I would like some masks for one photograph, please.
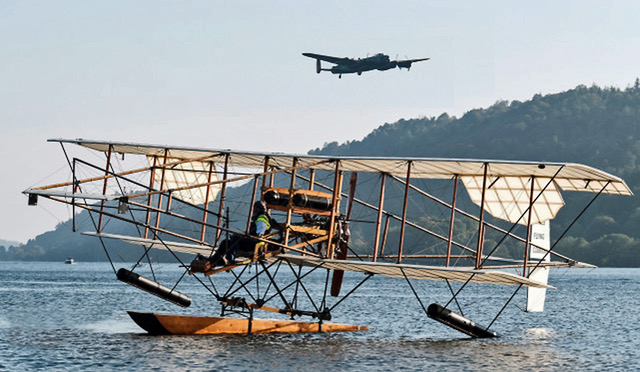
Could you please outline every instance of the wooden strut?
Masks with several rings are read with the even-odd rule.
[[[262,176],[261,191],[261,195],[260,200],[264,202],[264,193],[267,189],[268,188],[267,184],[267,180],[268,176],[267,173],[269,169],[270,156],[266,156],[264,162],[264,166],[263,171],[264,175]]]
[[[298,164],[298,158],[294,157],[293,160],[289,189],[289,194],[290,196],[288,200],[287,211],[285,225],[285,231],[284,242],[288,244],[290,233],[290,228],[292,216],[293,198],[295,188],[296,174],[296,168]]]
[[[457,194],[458,180],[459,176],[455,174],[454,181],[454,187],[452,201],[451,210],[450,223],[448,239],[447,246],[447,254],[446,258],[445,267],[449,267],[450,263],[451,248],[452,242],[454,223],[455,215],[456,207],[455,209]]]
[[[151,190],[153,190],[155,179],[155,174],[157,162],[157,156],[153,156],[153,165],[151,169],[150,175],[149,188]],[[150,222],[151,210],[147,208],[145,220],[145,225],[149,226]],[[153,200],[153,194],[149,194],[148,197],[148,203],[149,207],[152,204]],[[149,228],[145,226],[144,236],[145,239],[149,238],[148,237]]]
[[[165,177],[166,171],[166,167],[163,165],[167,163],[168,151],[168,149],[165,149],[162,168],[161,175],[160,185],[160,189],[164,188]],[[156,216],[155,227],[158,228],[159,226],[160,216],[160,212],[156,212]],[[163,197],[163,193],[159,194],[158,203],[158,209],[161,209]]]
[[[310,169],[309,179],[308,184],[309,182],[309,187],[308,189],[312,191],[314,189],[315,179],[315,169]]]
[[[253,206],[255,202],[257,190],[258,182],[258,176],[254,176],[253,186],[251,200],[249,206],[249,210],[245,233],[247,236],[250,232],[250,228],[253,217],[253,210],[254,210]]]
[[[380,256],[383,256],[383,254],[386,244],[388,231],[389,225],[390,215],[388,214],[386,215],[385,224],[385,228],[384,226],[382,241],[380,249]]]
[[[384,245],[386,241],[386,233],[390,218],[393,218],[394,220],[401,221],[401,217],[383,210],[382,212],[387,216],[385,224],[385,229],[383,229],[383,233],[382,244],[380,248],[380,251],[384,250]],[[444,241],[448,241],[447,237],[442,236],[412,222],[406,221],[406,225],[410,226],[418,230]],[[447,204],[415,187],[416,186],[410,185],[411,189],[444,205],[449,206]],[[375,206],[358,199],[354,199],[355,202],[368,208],[378,211],[380,209]],[[452,240],[452,244],[462,249],[475,254],[476,251]],[[330,187],[317,182],[315,184],[327,190],[332,191],[331,187]],[[392,175],[388,175],[388,176],[404,185],[406,184],[405,182]],[[456,209],[456,212],[461,213],[468,217],[477,219],[477,217],[470,216],[466,212]],[[299,175],[297,177],[308,182],[309,179]],[[524,241],[525,240],[514,235],[510,235],[517,239]],[[342,197],[347,197],[347,194],[342,193]],[[500,228],[494,227],[496,229]]]
[[[333,260],[334,256],[334,249],[333,238],[335,234],[335,221],[337,213],[338,208],[338,204],[337,202],[339,198],[341,187],[342,172],[340,170],[340,161],[335,159],[334,189],[333,191],[332,202],[332,207],[329,224],[330,224],[327,247],[327,257]]]
[[[108,179],[106,177],[108,174],[110,166],[112,150],[112,145],[109,145],[108,148],[107,161],[105,169],[105,177],[103,187],[102,195],[104,196],[106,195],[107,187],[107,183]],[[98,224],[97,231],[100,232],[102,228],[102,222],[103,220],[102,213],[104,210],[105,201],[103,199],[101,202],[101,207],[100,211],[101,211]]]
[[[531,225],[532,218],[533,212],[535,177],[536,176],[531,176],[531,186],[529,207],[528,216],[526,238],[525,249],[523,265],[523,277],[527,277],[527,263],[529,256],[530,243]]]
[[[75,232],[77,231],[76,220],[75,197],[73,197],[71,202],[72,208],[72,231]],[[76,181],[76,158],[74,158],[72,163],[68,163],[71,167],[72,171],[72,180]],[[80,184],[74,184],[73,189],[73,194],[76,194],[80,188]],[[66,157],[66,152],[63,145],[61,143],[64,152]],[[67,160],[68,162],[68,157]]]
[[[412,161],[409,161],[407,167],[407,172],[405,190],[402,217],[400,232],[400,237],[397,264],[401,263],[403,248],[406,219],[408,200],[409,188],[411,173]]]
[[[204,211],[202,219],[203,224],[202,224],[200,240],[204,244],[205,235],[207,218],[209,213],[208,208],[209,210],[209,199],[210,195],[211,185],[207,185],[206,190],[204,206]],[[213,174],[214,166],[213,160],[209,162],[208,182],[211,182]]]
[[[222,183],[222,187],[220,195],[219,207],[218,214],[217,225],[220,226],[222,221],[222,217],[224,209],[227,182]],[[225,157],[223,175],[223,181],[226,181],[228,177],[228,167],[229,159],[230,155],[226,152]],[[217,245],[218,241],[221,234],[221,231],[218,227],[216,231],[215,244],[213,245]]]
[[[378,250],[380,245],[379,238],[380,240],[380,229],[382,220],[382,216],[384,203],[385,185],[386,176],[383,172],[381,175],[380,196],[379,200],[376,226],[375,233],[373,253],[373,262],[377,261]],[[386,229],[385,231],[385,237],[386,235]]]
[[[486,192],[486,187],[488,167],[488,163],[485,163],[484,166],[483,185],[482,190],[482,194],[480,208],[479,224],[478,233],[478,239],[477,250],[476,263],[475,267],[478,268],[480,267],[482,259],[482,248],[484,241],[484,207]]]
[[[410,255],[404,254],[402,258],[428,258],[432,259],[441,258],[447,258],[447,254],[420,254]],[[469,254],[467,255],[450,255],[449,258],[475,258],[475,254]],[[348,255],[347,258],[373,258],[373,255],[368,254],[366,255]],[[380,258],[397,259],[397,255],[379,255],[376,257]],[[521,267],[521,264],[516,267]]]

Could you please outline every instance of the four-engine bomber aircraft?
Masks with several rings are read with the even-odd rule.
[[[430,58],[411,59],[403,60],[390,60],[389,56],[381,53],[379,53],[370,57],[354,59],[345,57],[341,58],[311,53],[302,53],[304,56],[316,59],[316,69],[317,73],[324,71],[329,71],[334,74],[338,74],[340,79],[342,74],[355,73],[360,75],[364,72],[374,70],[383,71],[396,68],[403,68],[410,69],[412,63],[422,61],[429,60]],[[322,68],[321,61],[325,61],[336,65],[329,68]]]

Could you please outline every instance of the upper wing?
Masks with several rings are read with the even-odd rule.
[[[421,158],[363,157],[298,155],[275,153],[264,153],[165,146],[101,141],[52,139],[56,142],[77,144],[98,151],[111,151],[115,153],[127,153],[181,159],[184,163],[196,160],[203,162],[228,162],[228,166],[263,170],[266,160],[271,167],[289,168],[295,160],[297,168],[334,171],[338,165],[341,171],[380,173],[402,178],[410,171],[412,178],[437,179],[450,179],[459,175],[475,204],[481,205],[485,173],[486,184],[484,209],[496,217],[512,222],[526,223],[528,216],[524,214],[529,206],[533,179],[533,191],[539,196],[534,204],[531,223],[538,223],[552,218],[564,204],[560,190],[629,195],[634,195],[622,179],[597,169],[580,164],[487,160]],[[205,187],[212,182],[192,184],[189,188]],[[37,188],[25,190],[28,195],[46,189]]]
[[[302,53],[303,56],[305,56],[319,60],[320,60],[336,64],[348,64],[354,61],[355,60],[345,57],[337,57],[322,55],[311,53]]]

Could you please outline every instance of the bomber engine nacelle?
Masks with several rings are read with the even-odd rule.
[[[377,68],[377,70],[381,71],[385,71],[387,70],[396,68],[397,64],[395,61],[392,61],[384,65]]]
[[[400,69],[405,68],[408,70],[409,70],[412,64],[412,61],[400,61],[402,62],[398,62],[397,64]]]
[[[322,70],[321,65],[321,61],[320,59],[316,59],[316,70],[319,75]]]

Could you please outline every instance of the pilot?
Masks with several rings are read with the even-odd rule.
[[[237,257],[244,257],[249,258],[253,256],[257,243],[258,245],[258,253],[266,253],[267,243],[260,241],[252,237],[257,237],[261,238],[269,233],[274,229],[278,229],[282,238],[282,233],[280,225],[271,217],[266,205],[264,201],[256,201],[253,206],[252,221],[249,232],[249,237],[235,234],[228,239],[223,240],[216,251],[214,255],[209,258],[212,267],[219,266],[224,266],[234,262]]]

